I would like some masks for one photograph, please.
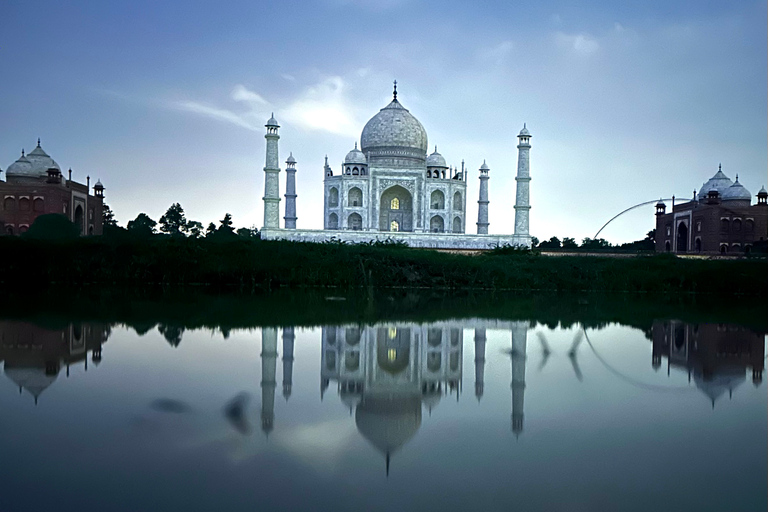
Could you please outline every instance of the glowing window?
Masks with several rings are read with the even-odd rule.
[[[390,348],[387,353],[388,359],[391,362],[396,360],[397,354],[396,349]]]
[[[400,207],[400,203],[399,198],[396,197],[392,199],[390,205],[390,209],[394,210],[398,210]]]
[[[393,339],[396,337],[397,333],[397,329],[393,327],[390,327],[388,331],[388,335],[389,339]]]
[[[390,231],[396,232],[399,231],[399,223],[396,221],[392,221],[390,225]]]

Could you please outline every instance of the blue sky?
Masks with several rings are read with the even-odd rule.
[[[532,133],[531,233],[539,238],[592,236],[612,215],[638,202],[673,195],[688,197],[722,165],[727,176],[739,179],[753,194],[768,181],[766,2],[546,2],[429,2],[413,0],[340,0],[261,2],[26,2],[5,0],[0,6],[0,168],[7,168],[25,147],[29,151],[41,136],[45,150],[80,181],[88,175],[105,183],[107,199],[122,225],[142,211],[157,219],[172,202],[181,202],[189,217],[207,223],[230,211],[237,226],[262,225],[264,150],[263,125],[273,110],[281,125],[281,161],[292,151],[297,160],[298,227],[322,227],[322,167],[324,154],[336,170],[369,119],[390,100],[392,79],[398,79],[399,99],[426,127],[431,148],[435,143],[451,165],[469,165],[468,228],[476,222],[477,170],[485,158],[490,166],[490,232],[512,232],[516,135],[525,121]],[[654,226],[651,208],[628,215],[602,232],[612,242],[634,241]]]

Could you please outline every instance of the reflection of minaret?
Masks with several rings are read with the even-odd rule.
[[[486,335],[486,328],[476,328],[474,340],[475,342],[475,394],[479,402],[484,392],[484,373],[485,357]]]
[[[525,383],[526,357],[527,332],[528,326],[528,322],[514,322],[512,329],[512,351],[511,355],[512,373],[512,430],[517,438],[523,430],[523,419]]]
[[[277,340],[277,329],[273,327],[262,328],[262,351],[261,355],[262,371],[262,378],[261,382],[262,394],[262,407],[261,411],[262,429],[267,435],[273,430],[274,412],[274,401],[276,382]]]
[[[295,336],[293,327],[285,327],[283,330],[283,334],[282,338],[283,342],[283,395],[286,400],[287,401],[291,394],[292,388],[292,373],[294,357],[293,358],[294,342]]]

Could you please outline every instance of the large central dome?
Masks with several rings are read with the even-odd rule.
[[[368,157],[407,158],[422,161],[426,160],[426,153],[428,144],[426,131],[420,122],[395,99],[370,119],[363,129],[361,137],[361,149]]]

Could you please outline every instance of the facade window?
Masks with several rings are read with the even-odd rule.
[[[30,200],[26,197],[22,197],[21,199],[20,197],[18,204],[20,212],[21,211],[29,211],[30,209]]]
[[[338,217],[335,213],[331,213],[329,217],[328,225],[330,229],[337,229],[338,227]]]
[[[339,197],[338,189],[334,187],[332,187],[329,192],[329,206],[334,207],[338,207]]]
[[[742,224],[741,219],[734,219],[733,223],[732,224],[733,231],[739,232],[741,229]]]
[[[697,232],[701,232],[701,221],[697,221],[696,224],[696,230]]]
[[[724,218],[722,219],[721,220],[721,231],[725,232],[729,231],[730,226],[730,222],[729,219],[725,218]]]
[[[7,235],[14,235],[14,229],[12,225],[6,225],[5,230]]]
[[[390,205],[390,209],[393,210],[399,210],[400,208],[400,203],[399,198],[395,197],[391,200]],[[393,221],[393,225],[397,223]],[[397,229],[393,229],[394,232]]]
[[[460,192],[455,192],[453,199],[453,208],[456,210],[461,210],[462,208],[462,197]]]
[[[745,223],[745,231],[748,232],[753,232],[754,230],[754,221],[751,219],[747,219]]]
[[[16,202],[15,198],[11,197],[6,197],[4,201],[4,209],[7,211],[15,211],[16,209]]]
[[[33,202],[33,210],[36,212],[40,212],[44,211],[44,202],[42,198],[35,198]]]
[[[359,207],[363,206],[363,198],[362,189],[354,187],[349,190],[348,195],[348,206],[353,207]]]
[[[399,224],[397,221],[393,220],[390,224],[390,231],[396,232],[399,231]]]
[[[666,235],[667,237],[671,236],[671,227],[672,226],[668,225],[666,227]]]
[[[443,193],[438,190],[434,190],[431,195],[431,204],[433,209],[445,209],[445,197]]]

